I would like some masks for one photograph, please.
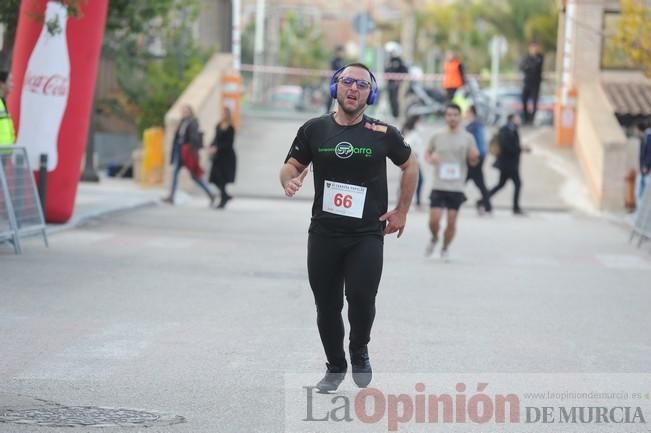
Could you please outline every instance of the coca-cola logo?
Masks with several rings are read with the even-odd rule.
[[[32,93],[41,94],[47,96],[57,96],[55,97],[65,96],[68,94],[69,82],[69,78],[55,74],[53,75],[30,75],[26,77],[24,86],[26,90]]]

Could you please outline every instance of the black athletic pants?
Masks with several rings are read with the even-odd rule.
[[[483,168],[484,158],[480,158],[480,159],[477,165],[468,167],[468,171],[466,181],[471,180],[475,183],[480,192],[482,197],[479,201],[480,205],[484,206],[484,207],[487,212],[492,212],[492,206],[490,200],[489,193],[484,181]]]
[[[490,190],[489,197],[491,197],[501,189],[503,188],[508,180],[512,180],[514,185],[513,208],[514,211],[520,211],[519,199],[522,183],[520,178],[519,169],[518,167],[509,168],[500,170],[500,176],[498,184]]]
[[[399,100],[400,86],[400,82],[389,82],[388,87],[388,91],[389,99],[392,115],[394,118],[398,118],[400,114]]]
[[[532,123],[534,120],[537,109],[540,88],[540,84],[526,84],[523,88],[522,94],[523,114],[523,120],[525,124]],[[532,111],[529,112],[528,103],[531,99],[532,103]]]
[[[343,308],[344,294],[348,303],[348,317],[350,326],[349,349],[354,351],[365,347],[370,340],[370,334],[375,315],[375,300],[381,276],[383,263],[383,239],[377,236],[334,238],[310,234],[308,241],[308,253],[307,257],[309,281],[314,295],[317,312],[317,325],[327,359],[330,364],[342,367],[347,366],[344,349],[344,325],[341,313]]]

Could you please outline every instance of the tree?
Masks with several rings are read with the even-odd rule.
[[[141,133],[147,127],[163,124],[165,113],[203,67],[208,56],[200,49],[192,36],[192,26],[198,15],[198,0],[149,0],[151,6],[156,3],[157,8],[148,9],[146,13],[153,17],[147,22],[132,21],[131,25],[140,32],[125,31],[120,27],[131,19],[123,14],[128,10],[145,6],[143,0],[139,7],[126,1],[116,3],[125,7],[110,25],[114,30],[108,33],[105,42],[103,55],[114,60],[119,91],[100,101],[100,108],[133,123]],[[170,8],[166,10],[162,7],[163,1]]]
[[[642,69],[647,77],[651,77],[651,27],[649,24],[651,21],[651,6],[643,0],[621,0],[621,13],[614,40],[615,44],[634,64]]]
[[[178,0],[110,0],[109,4],[106,29],[107,33],[127,34],[141,33],[149,22],[156,17],[165,15],[169,10],[185,3]],[[1,0],[0,5],[0,23],[5,25],[3,48],[0,52],[0,68],[9,66],[14,43],[21,0]],[[93,0],[58,0],[68,6],[69,16],[79,16],[81,4]],[[35,13],[33,19],[43,19]]]
[[[555,0],[459,0],[443,6],[437,4],[429,7],[418,13],[417,20],[420,44],[417,58],[423,61],[427,54],[427,50],[437,49],[439,58],[446,49],[451,49],[461,56],[469,72],[477,72],[489,65],[488,42],[493,35],[500,34],[506,37],[511,48],[510,55],[503,64],[506,69],[515,68],[520,56],[525,50],[528,41],[534,40],[542,44],[545,51],[555,50],[558,13]]]
[[[102,110],[111,112],[131,121],[142,131],[145,127],[162,123],[164,115],[182,91],[200,70],[207,57],[194,43],[190,28],[198,13],[198,0],[109,0],[103,55],[115,59],[120,91],[98,102]],[[20,0],[0,0],[0,22],[6,25],[4,48],[0,55],[0,67],[8,68],[18,20]],[[79,16],[80,6],[91,0],[59,0],[67,5],[70,16]],[[150,47],[156,40],[165,48],[163,53],[152,53]],[[35,14],[33,19],[43,19]]]
[[[294,13],[289,13],[286,17],[280,36],[280,40],[279,61],[281,65],[289,67],[295,67],[321,69],[328,63],[328,58],[329,54],[323,43],[324,38],[321,32],[309,23],[305,21],[305,18]],[[301,81],[306,84],[311,81],[313,84],[321,80],[307,79],[302,78]]]
[[[5,26],[5,31],[2,43],[3,48],[0,52],[0,69],[9,69],[10,62],[14,44],[20,7],[20,0],[3,0],[0,3],[0,23]],[[68,12],[69,16],[78,16],[80,12],[80,4],[89,0],[56,0],[68,6]],[[33,14],[34,19],[41,20],[44,18],[35,12]]]
[[[457,2],[444,6],[434,5],[417,14],[417,26],[420,37],[417,39],[421,42],[417,48],[417,54],[415,58],[423,61],[427,54],[426,51],[434,48],[438,51],[437,56],[440,61],[445,50],[453,50],[462,58],[468,71],[477,71],[484,65],[488,57],[485,45],[488,38],[486,28],[482,23],[477,13],[478,5]]]

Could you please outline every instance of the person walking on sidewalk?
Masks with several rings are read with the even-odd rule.
[[[544,57],[540,50],[540,46],[533,42],[529,44],[528,55],[524,57],[520,64],[520,69],[523,73],[523,80],[522,101],[524,121],[525,125],[532,124],[536,114],[539,95],[542,79]],[[532,110],[529,112],[529,101],[532,101]]]
[[[405,141],[411,148],[415,156],[418,163],[418,178],[415,195],[416,208],[421,209],[421,193],[424,180],[422,172],[422,160],[424,153],[424,147],[423,138],[420,132],[417,128],[417,125],[422,117],[416,115],[408,118],[404,125],[403,124],[402,132]]]
[[[519,203],[522,184],[520,174],[520,158],[522,151],[530,151],[530,148],[521,144],[519,132],[520,118],[517,114],[510,114],[507,118],[507,124],[501,127],[498,133],[498,139],[500,151],[495,163],[495,167],[500,171],[500,176],[498,184],[489,191],[489,198],[503,188],[508,180],[512,181],[514,185],[513,208],[514,215],[524,215]]]
[[[465,85],[465,73],[463,64],[453,51],[447,50],[445,58],[445,62],[443,66],[443,82],[442,84],[447,94],[448,102],[452,102],[457,90]]]
[[[483,171],[483,165],[487,152],[487,147],[485,139],[484,125],[477,115],[476,107],[473,105],[469,107],[466,115],[469,122],[466,127],[466,131],[470,133],[475,138],[475,143],[479,152],[479,159],[477,164],[473,166],[469,165],[466,179],[466,183],[471,179],[479,190],[481,194],[482,198],[477,201],[476,205],[478,212],[484,211],[490,214],[492,211],[492,206],[490,200],[488,191],[485,183]]]
[[[651,172],[651,127],[647,127],[644,123],[638,123],[636,127],[638,135],[640,139],[639,170],[640,168],[637,192],[638,202],[642,199],[647,182],[648,183]]]
[[[439,228],[443,211],[447,210],[447,221],[441,253],[441,259],[449,260],[449,248],[456,233],[456,225],[459,209],[466,198],[464,191],[469,163],[472,167],[478,163],[479,155],[473,136],[461,127],[461,110],[458,105],[451,103],[446,107],[445,116],[447,130],[433,135],[425,155],[425,161],[434,166],[432,189],[430,197],[430,215],[429,226],[432,236],[426,248],[425,256],[429,258],[433,256],[439,237]]]
[[[234,149],[234,144],[235,130],[232,124],[231,113],[230,108],[224,107],[222,119],[218,124],[216,128],[215,136],[210,148],[210,153],[212,156],[212,165],[209,178],[210,182],[216,185],[220,192],[220,202],[217,208],[221,209],[225,208],[227,202],[233,198],[226,192],[226,184],[235,182],[236,166],[236,155]]]
[[[345,295],[348,302],[348,317],[350,324],[349,350],[353,379],[359,387],[366,387],[373,378],[368,349],[375,312],[375,300],[382,272],[384,235],[395,233],[400,237],[405,227],[407,215],[416,184],[418,168],[415,157],[397,129],[363,114],[366,107],[376,102],[378,89],[375,77],[364,63],[352,63],[337,71],[330,80],[331,95],[337,99],[338,107],[336,112],[309,120],[299,128],[280,172],[281,185],[287,197],[293,197],[302,185],[310,163],[313,167],[315,191],[308,240],[307,263],[309,282],[315,299],[318,329],[327,359],[325,376],[316,386],[319,392],[335,391],[344,379],[348,366],[344,350],[344,325],[341,314]],[[388,212],[387,157],[402,170],[400,198],[396,207]]]
[[[210,201],[211,207],[216,197],[202,179],[203,171],[200,166],[198,152],[203,146],[202,137],[197,120],[192,109],[189,105],[182,106],[182,119],[175,133],[172,149],[171,162],[174,167],[173,176],[170,193],[163,201],[170,204],[174,204],[174,198],[178,182],[178,176],[182,167],[186,167],[194,180],[208,196]]]

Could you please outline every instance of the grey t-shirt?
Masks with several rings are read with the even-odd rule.
[[[476,148],[474,137],[463,129],[459,129],[458,131],[453,133],[448,130],[435,134],[431,139],[428,148],[429,152],[438,156],[439,162],[434,168],[432,188],[437,190],[463,192],[465,188],[465,182],[468,169],[467,162],[469,152],[471,148]]]

